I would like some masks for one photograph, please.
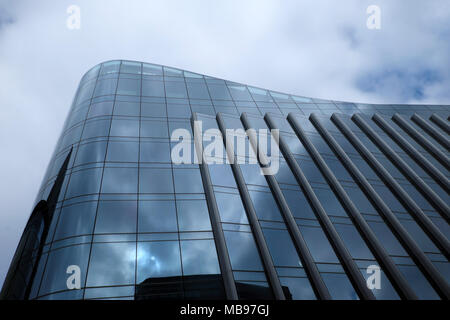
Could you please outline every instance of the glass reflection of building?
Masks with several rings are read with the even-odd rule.
[[[434,105],[375,105],[323,100],[279,93],[159,65],[128,61],[109,61],[93,67],[82,78],[63,131],[48,168],[33,211],[15,254],[1,294],[4,299],[343,299],[449,299],[449,145],[449,107]],[[280,170],[273,176],[261,176],[259,164],[223,164],[176,164],[171,161],[171,148],[178,142],[169,140],[174,129],[184,128],[192,132],[192,120],[202,120],[204,128],[231,129],[280,129]],[[66,269],[70,264],[80,267],[81,288],[68,290]],[[366,283],[370,264],[381,267],[381,289],[368,289]]]

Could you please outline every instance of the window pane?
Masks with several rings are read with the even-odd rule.
[[[248,224],[247,217],[239,194],[232,194],[222,193],[216,192],[215,195],[222,223],[223,222],[237,223],[244,224]]]
[[[65,272],[70,265],[76,265],[80,267],[81,284],[83,285],[86,274],[86,269],[89,256],[90,244],[85,244],[83,245],[78,245],[60,249],[50,252],[45,272],[40,289],[39,294],[42,295],[52,292],[63,290],[67,290],[67,282],[68,274]]]
[[[189,240],[187,241],[182,241],[181,244],[183,272],[184,275],[216,274],[220,274],[220,268],[218,263],[217,254],[213,240]]]
[[[113,136],[119,136],[138,137],[139,135],[139,121],[137,120],[114,119],[113,119],[112,122],[111,127],[111,131],[110,135]]]
[[[106,161],[125,162],[138,162],[139,146],[138,142],[118,141],[109,141],[107,157]]]
[[[139,201],[139,216],[138,224],[139,232],[177,232],[177,222],[175,205],[173,201]]]
[[[129,116],[139,116],[140,112],[140,103],[136,102],[116,101],[114,107],[114,115]]]
[[[99,204],[95,228],[95,233],[132,233],[136,232],[137,209],[137,205],[136,201],[100,201]]]
[[[103,162],[105,158],[106,144],[105,140],[100,142],[96,142],[84,144],[80,145],[78,149],[77,156],[75,163],[75,166],[88,163],[99,162]]]
[[[171,169],[166,169],[140,168],[140,177],[139,181],[140,185],[140,192],[145,193],[173,193],[172,174]]]
[[[178,222],[180,231],[207,231],[211,230],[211,227],[208,209],[207,206],[206,201],[202,200],[178,200],[177,204]]]
[[[238,232],[224,231],[227,246],[233,270],[244,270],[263,271],[263,268],[260,259],[259,253],[254,241],[253,235],[250,233]]]
[[[137,193],[137,168],[105,168],[102,186],[102,193]]]
[[[55,234],[55,240],[60,239],[67,237],[87,234],[91,234],[93,230],[95,215],[97,207],[97,202],[86,202],[64,207],[63,207],[61,211],[57,228]]]
[[[163,138],[168,137],[168,130],[167,123],[164,121],[141,121],[141,137],[148,137]]]
[[[199,169],[174,169],[175,191],[178,193],[203,193],[203,187]]]
[[[174,241],[166,241],[164,242],[142,242],[138,243],[138,254],[137,259],[138,263],[137,268],[137,283],[141,283],[149,278],[156,278],[181,276],[181,267],[179,243]]]
[[[148,80],[143,80],[142,83],[142,96],[147,96],[164,97],[165,95],[164,88],[164,84],[162,81]]]
[[[140,80],[136,79],[131,79],[119,78],[118,88],[117,90],[117,94],[122,95],[140,95]]]
[[[141,142],[140,159],[141,162],[162,162],[169,163],[171,162],[170,153],[170,147],[169,143],[159,142]]]
[[[186,87],[184,82],[179,82],[165,81],[165,86],[167,97],[178,98],[187,98],[187,96]]]
[[[119,285],[134,284],[135,278],[136,245],[137,244],[133,242],[128,243],[93,243],[88,273],[87,286],[100,286]]]
[[[76,196],[84,194],[93,194],[99,192],[100,182],[102,170],[99,168],[94,169],[90,169],[73,172],[71,175],[69,186],[67,192],[66,198],[70,198]]]

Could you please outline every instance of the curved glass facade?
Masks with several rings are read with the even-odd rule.
[[[280,93],[154,64],[116,60],[97,65],[83,76],[36,200],[36,207],[19,244],[1,293],[3,299],[356,299],[432,299],[449,298],[450,266],[448,262],[449,252],[449,106],[427,105],[377,105],[323,100]],[[193,136],[193,120],[201,121],[204,129],[215,129],[225,135],[226,129],[280,129],[279,171],[272,175],[261,175],[262,161],[250,136],[241,137],[249,152],[242,163],[199,161],[201,146],[185,138],[184,163],[178,165],[172,154],[179,141],[173,137],[175,129],[184,129]],[[374,265],[380,272],[379,286],[369,286]],[[223,151],[213,155],[220,160],[231,159],[222,143]]]

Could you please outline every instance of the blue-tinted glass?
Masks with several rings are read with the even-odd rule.
[[[205,83],[189,83],[188,81],[187,85],[188,93],[190,98],[193,99],[210,99],[208,90]]]
[[[141,116],[144,117],[167,117],[166,106],[164,103],[141,103]]]
[[[181,241],[181,253],[182,259],[183,275],[219,274],[220,274],[220,268],[218,263],[217,254],[213,240],[189,240],[187,241]]]
[[[311,219],[315,219],[316,217],[305,196],[300,190],[282,190],[284,196],[294,217],[298,218]]]
[[[87,286],[100,286],[119,285],[134,284],[135,280],[136,242],[131,242],[127,243],[93,243],[88,272]]]
[[[209,217],[208,208],[205,200],[177,200],[177,209],[178,223],[180,231],[206,231],[211,230],[211,226]]]
[[[317,188],[313,190],[321,203],[327,214],[332,215],[343,216],[347,216],[347,215],[344,210],[339,201],[333,192],[329,189],[323,189]]]
[[[97,103],[91,105],[88,115],[88,118],[90,118],[98,116],[107,116],[112,114],[113,106],[113,102],[111,101],[106,101]]]
[[[322,229],[318,227],[312,227],[298,226],[304,238],[313,257],[314,261],[319,262],[337,263],[338,260]]]
[[[132,233],[136,232],[137,205],[137,201],[100,201],[99,203],[95,229],[95,233]]]
[[[91,143],[83,144],[79,146],[75,162],[75,166],[83,164],[97,162],[101,162],[105,160],[106,143],[104,140],[99,142],[95,142]]]
[[[148,80],[144,80],[146,79],[142,80],[142,96],[146,96],[165,97],[164,84],[162,81]]]
[[[358,300],[358,296],[345,274],[341,274],[335,273],[336,274],[328,273],[322,273],[322,277],[330,293],[334,299],[343,300]]]
[[[117,94],[122,95],[140,95],[140,89],[141,91],[140,84],[140,80],[136,79],[131,79],[119,78],[118,86],[117,90]]]
[[[85,139],[95,137],[104,137],[108,136],[109,131],[110,127],[110,121],[109,119],[107,120],[90,120],[86,122],[83,132],[82,139]]]
[[[199,169],[174,169],[175,192],[180,193],[203,193],[203,187]]]
[[[271,193],[263,192],[250,191],[250,196],[252,200],[256,213],[259,219],[266,220],[283,221],[279,211],[276,203]]]
[[[142,141],[140,145],[140,162],[164,162],[169,163],[171,162],[170,153],[170,147],[169,143],[161,142],[152,142]]]
[[[172,82],[166,81],[165,84],[165,88],[167,96],[167,97],[176,98],[187,98],[186,86],[184,82]]]
[[[222,193],[216,192],[215,195],[218,208],[222,223],[223,222],[237,223],[244,224],[248,224],[248,222],[244,208],[239,194],[234,194]]]
[[[232,268],[235,270],[247,270],[262,271],[263,269],[260,259],[258,250],[255,244],[252,233],[224,231],[227,247],[231,262]]]
[[[114,115],[127,116],[139,116],[140,112],[140,103],[136,102],[116,101],[115,105],[114,106]]]
[[[94,223],[95,215],[97,207],[97,202],[85,202],[62,208],[59,219],[58,225],[56,229],[55,236],[55,240],[77,235],[90,234],[93,232]]]
[[[140,131],[141,137],[150,137],[161,138],[168,137],[168,129],[167,124],[164,120],[164,122],[160,121],[141,121],[141,126]]]
[[[102,193],[137,193],[137,168],[105,168],[104,173],[102,187]]]
[[[139,142],[121,141],[109,141],[107,155],[106,160],[116,162],[138,162],[139,147]]]
[[[140,121],[136,120],[116,119],[112,119],[110,136],[119,136],[138,137],[139,135],[139,122]]]
[[[73,172],[71,176],[69,186],[67,192],[66,198],[69,198],[85,194],[91,194],[99,192],[100,182],[102,170],[99,167],[94,169],[90,169]]]
[[[156,278],[181,276],[181,267],[179,243],[174,241],[167,241],[163,242],[142,242],[138,243],[137,260],[137,283],[141,283],[149,278]]]
[[[177,222],[175,205],[173,201],[139,201],[138,226],[138,232],[177,232]]]
[[[288,289],[289,294],[293,300],[313,300],[317,299],[307,278],[293,278],[281,277],[280,280],[281,284],[284,288]]]
[[[55,250],[49,253],[46,269],[43,277],[41,286],[39,291],[39,295],[43,295],[49,293],[63,290],[67,290],[67,280],[70,275],[66,273],[67,268],[72,265],[77,265],[80,269],[80,283],[83,283],[86,276],[86,269],[89,257],[90,245],[86,244],[82,245],[78,245]]]
[[[145,193],[173,193],[172,174],[171,169],[147,168],[141,168],[139,181],[140,187],[140,192]]]
[[[212,84],[208,84],[209,91],[212,99],[225,100],[231,100],[231,97],[226,86],[223,84],[224,85]]]
[[[282,230],[268,229],[264,228],[263,231],[267,244],[275,266],[281,266],[300,267],[301,263],[298,257],[296,250],[294,246],[287,230]]]
[[[98,80],[95,88],[94,97],[106,95],[116,94],[117,80],[116,78],[110,78],[108,79]]]

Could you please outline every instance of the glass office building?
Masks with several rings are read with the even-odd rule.
[[[83,76],[37,197],[35,205],[15,254],[1,292],[2,299],[272,299],[283,300],[322,299],[446,299],[450,298],[449,158],[450,106],[432,105],[378,105],[325,100],[285,94],[154,64],[118,60],[100,63]],[[204,129],[214,129],[225,136],[226,129],[237,129],[248,152],[239,160],[221,140],[208,160],[202,152],[213,139],[206,134],[201,144],[193,139],[183,139],[182,163],[173,160],[173,151],[182,139],[173,134],[178,128],[193,134],[194,121],[201,121]],[[263,175],[261,170],[267,167],[263,155],[256,156],[259,136],[244,132],[279,129],[279,140],[269,151],[279,148],[279,170],[272,175]]]

